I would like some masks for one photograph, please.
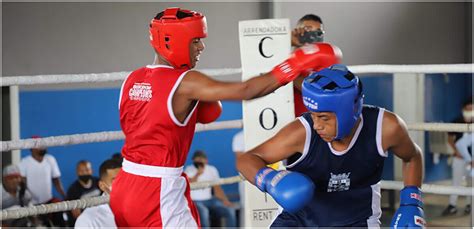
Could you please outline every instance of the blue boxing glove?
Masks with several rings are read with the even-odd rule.
[[[421,190],[415,186],[406,186],[400,193],[400,206],[393,218],[391,222],[391,228],[424,228],[425,226],[424,213],[422,207],[423,207],[422,196]]]
[[[305,206],[312,199],[315,187],[312,181],[306,176],[298,172],[282,171],[277,171],[266,166],[258,171],[255,177],[255,184],[261,191],[269,193],[275,200],[275,201],[287,211],[291,213],[296,212]]]

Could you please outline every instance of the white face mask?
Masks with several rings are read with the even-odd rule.
[[[462,115],[463,113],[463,117],[465,121],[470,122],[473,120],[474,116],[474,111],[470,110],[469,111],[463,110]]]

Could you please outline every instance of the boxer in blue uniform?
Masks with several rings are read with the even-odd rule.
[[[393,217],[391,224],[392,228],[424,227],[424,218],[420,187],[422,182],[422,156],[420,148],[409,138],[405,122],[397,115],[378,107],[363,105],[362,85],[358,77],[353,74],[343,65],[334,65],[311,75],[304,80],[302,90],[304,103],[310,112],[305,113],[279,131],[275,136],[241,156],[237,161],[237,167],[247,180],[256,185],[260,190],[268,193],[282,206],[283,210],[272,223],[272,227],[325,227],[329,226],[380,227],[381,206],[380,181],[384,163],[389,151],[403,160],[403,173],[405,188],[400,191],[400,207]],[[287,171],[277,171],[265,166],[285,159]]]

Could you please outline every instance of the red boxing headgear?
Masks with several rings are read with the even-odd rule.
[[[189,46],[192,40],[196,38],[203,38],[207,37],[207,25],[205,16],[198,12],[176,8],[166,8],[163,15],[160,19],[152,19],[150,26],[150,38],[151,44],[157,52],[171,64],[174,68],[186,68],[188,69],[192,67],[190,57]],[[178,10],[192,16],[179,19],[177,18]]]

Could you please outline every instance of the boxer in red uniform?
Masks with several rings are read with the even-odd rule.
[[[116,224],[121,227],[200,227],[198,212],[190,198],[189,182],[182,170],[193,138],[196,122],[211,122],[218,118],[221,111],[219,100],[241,100],[257,98],[268,94],[297,77],[301,72],[311,70],[318,67],[319,63],[331,58],[336,58],[337,48],[329,45],[332,49],[322,48],[317,45],[305,46],[297,50],[285,61],[277,66],[270,72],[243,82],[230,83],[217,81],[193,69],[204,47],[202,39],[207,36],[206,18],[202,14],[192,11],[176,8],[168,8],[156,16],[150,23],[150,39],[156,55],[154,64],[134,70],[122,84],[119,105],[121,127],[125,135],[125,143],[122,150],[124,160],[122,170],[114,181],[110,198],[110,205],[115,217]]]

